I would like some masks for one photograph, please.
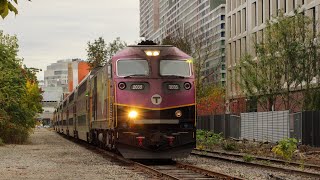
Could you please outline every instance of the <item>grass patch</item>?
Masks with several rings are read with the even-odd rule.
[[[222,149],[226,150],[227,151],[233,151],[237,150],[237,144],[235,142],[226,140],[222,143]]]
[[[220,144],[223,140],[222,134],[217,134],[211,131],[199,130],[197,130],[197,137],[196,135],[197,141],[197,148],[202,149],[210,149],[215,146]]]
[[[243,160],[246,162],[251,162],[256,159],[252,156],[247,154],[243,156]]]

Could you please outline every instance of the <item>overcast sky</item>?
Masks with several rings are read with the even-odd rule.
[[[0,28],[4,33],[18,36],[20,48],[19,56],[24,58],[24,63],[29,67],[35,67],[45,70],[46,66],[61,59],[79,58],[86,59],[86,52],[87,42],[96,39],[101,35],[107,43],[118,37],[130,44],[139,39],[139,0],[45,0],[32,0],[32,3],[25,0],[20,0],[18,5],[19,15],[15,16],[11,12],[5,20],[0,19]],[[38,75],[38,79],[43,79],[43,72]]]

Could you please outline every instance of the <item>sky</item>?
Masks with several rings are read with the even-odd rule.
[[[24,63],[29,67],[41,68],[43,71],[37,74],[39,80],[44,78],[43,72],[48,65],[62,59],[68,59],[77,58],[86,59],[86,50],[88,41],[93,41],[101,36],[108,42],[113,41],[117,36],[130,45],[139,40],[139,0],[44,0],[32,0],[32,2],[24,0],[19,0],[18,9],[19,13],[16,17],[14,13],[10,13],[4,20],[0,19],[0,30],[3,30],[5,34],[16,35],[19,41],[19,57],[24,58]]]

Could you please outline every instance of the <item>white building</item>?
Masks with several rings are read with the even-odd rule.
[[[60,60],[56,62],[58,63],[54,63],[48,66],[47,65],[47,70],[44,71],[44,87],[61,87],[63,90],[63,92],[68,92],[68,64],[73,60],[69,59],[67,60]]]
[[[39,115],[39,119],[43,121],[46,124],[52,120],[53,114],[55,108],[58,104],[64,97],[69,92],[68,87],[69,89],[68,78],[69,78],[68,69],[69,68],[73,66],[77,67],[78,71],[78,64],[83,61],[79,59],[68,59],[66,60],[60,60],[48,66],[47,65],[47,70],[44,71],[44,81],[39,81],[39,86],[42,88],[43,94],[42,93],[43,98],[42,103],[43,109],[43,113]],[[77,70],[75,75],[74,76],[72,71],[71,70],[72,77],[75,76],[78,78],[78,72]]]
[[[226,77],[225,62],[225,0],[147,0],[140,0],[140,35],[146,39],[152,40],[159,43],[169,35],[177,33],[177,31],[182,29],[183,33],[192,33],[196,32],[198,36],[203,37],[203,44],[211,44],[214,48],[213,56],[208,59],[205,63],[205,67],[203,70],[203,75],[208,76],[209,82],[217,82],[223,84],[224,86]]]

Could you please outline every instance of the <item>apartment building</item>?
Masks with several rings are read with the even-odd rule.
[[[204,47],[209,44],[212,46],[213,55],[206,60],[204,67],[202,70],[207,82],[213,82],[223,84],[224,86],[226,78],[225,53],[224,54],[225,46],[225,0],[145,0],[140,0],[140,35],[146,39],[152,40],[159,43],[168,36],[181,35],[176,33],[192,33],[200,37]]]
[[[59,87],[63,89],[63,92],[68,92],[68,65],[72,60],[70,59],[66,59],[68,60],[59,60],[55,63],[50,64],[44,72],[44,86],[47,87]]]
[[[266,26],[266,22],[273,17],[277,16],[280,9],[288,15],[293,14],[295,9],[299,7],[305,10],[305,14],[311,17],[315,23],[320,20],[320,0],[226,0],[226,16],[227,22],[226,27],[227,51],[226,49],[227,63],[227,97],[228,111],[234,113],[246,111],[246,100],[241,93],[241,89],[237,82],[240,82],[240,76],[237,72],[236,69],[239,64],[241,55],[247,53],[254,55],[254,40],[261,41],[264,35],[264,30]],[[315,28],[319,30],[319,27]]]

